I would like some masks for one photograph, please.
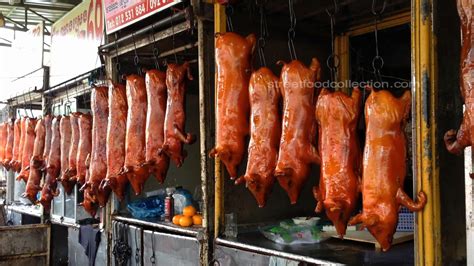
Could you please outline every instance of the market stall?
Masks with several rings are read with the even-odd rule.
[[[129,182],[122,183],[120,173],[114,182],[114,162],[109,162],[109,172],[106,184],[117,184],[113,191],[110,203],[111,238],[114,242],[110,248],[111,263],[117,264],[129,260],[133,265],[166,264],[176,263],[183,265],[209,264],[209,220],[210,214],[208,198],[212,190],[209,172],[211,165],[206,153],[210,148],[211,92],[205,89],[211,87],[211,56],[206,53],[212,49],[212,24],[206,22],[208,30],[204,30],[202,21],[196,16],[204,4],[197,1],[166,1],[155,6],[151,1],[147,14],[140,12],[141,4],[117,8],[105,13],[107,42],[98,49],[104,59],[109,80],[109,97],[119,97],[111,92],[127,91],[126,103],[122,103],[128,110],[120,109],[120,98],[116,98],[116,105],[109,108],[116,116],[108,118],[124,126],[117,128],[113,140],[108,138],[108,144],[125,145],[125,149],[112,151],[125,165]],[[146,137],[140,141],[132,138],[142,134]],[[141,174],[141,170],[150,168],[150,172]],[[134,129],[143,126],[146,132]],[[141,101],[144,93],[148,101]],[[129,20],[127,10],[133,13]],[[167,93],[162,91],[158,88],[167,89]],[[132,166],[135,160],[139,166]],[[120,20],[125,14],[126,20]],[[140,153],[135,153],[135,146]],[[163,93],[169,97],[162,98]],[[166,115],[163,111],[166,104]]]
[[[460,160],[449,156],[444,146],[439,146],[440,131],[447,129],[447,124],[437,124],[440,114],[459,104],[445,97],[458,91],[440,88],[437,82],[458,84],[449,74],[437,69],[437,64],[446,63],[457,64],[456,58],[436,57],[438,47],[434,42],[437,32],[442,36],[437,40],[446,40],[448,31],[460,31],[454,22],[445,24],[446,29],[431,21],[444,21],[457,16],[455,3],[434,4],[428,1],[329,1],[323,3],[311,1],[219,1],[215,5],[215,22],[216,40],[216,51],[223,53],[216,57],[217,73],[221,78],[216,84],[216,94],[223,95],[217,102],[216,134],[215,253],[214,259],[221,265],[279,261],[293,261],[320,264],[328,263],[361,264],[365,263],[404,264],[440,264],[442,256],[459,259],[448,245],[441,246],[440,235],[455,243],[464,239],[452,239],[446,228],[453,224],[441,215],[440,195],[444,198],[456,197],[446,186],[440,187],[440,171],[447,174],[448,163]],[[352,225],[362,222],[370,231],[357,227],[341,229],[338,223],[347,224],[348,219],[330,215],[345,207],[321,199],[321,187],[325,180],[338,180],[336,174],[325,176],[328,170],[318,166],[338,168],[312,157],[312,152],[306,153],[306,148],[313,144],[321,156],[337,158],[339,141],[326,137],[321,122],[325,115],[319,111],[323,96],[319,95],[316,114],[319,128],[319,143],[305,142],[295,150],[287,149],[299,128],[302,132],[311,130],[302,123],[288,126],[296,112],[302,121],[305,116],[305,105],[302,101],[292,106],[290,97],[285,100],[285,93],[294,93],[285,86],[285,82],[291,81],[289,61],[297,59],[311,70],[318,69],[312,57],[319,59],[322,75],[321,81],[331,81],[315,87],[318,94],[322,88],[343,91],[354,99],[355,86],[359,86],[365,112],[356,123],[356,139],[344,139],[350,143],[359,143],[365,149],[363,166],[365,170],[363,180],[373,179],[375,191],[364,183],[361,197],[348,213],[352,216],[372,211],[375,205],[368,204],[371,195],[379,194],[378,202],[384,199],[381,191],[389,191],[382,178],[376,182],[376,176],[370,177],[370,171],[380,171],[378,175],[389,178],[393,171],[382,174],[396,159],[385,160],[380,157],[370,157],[373,137],[370,125],[370,108],[378,103],[374,99],[381,88],[401,101],[411,93],[412,97],[406,104],[410,110],[408,123],[400,128],[407,138],[396,149],[407,158],[394,169],[403,169],[400,187],[414,201],[409,204],[398,201],[412,211],[394,208],[398,226],[392,240],[390,232],[388,245],[381,236],[386,228],[373,229],[381,218],[368,219],[365,213],[348,222]],[[226,90],[239,93],[238,87],[226,86],[226,79],[243,82],[225,73],[231,66],[228,58],[241,62],[245,68],[253,70],[249,89],[251,106],[261,104],[262,97],[270,102],[270,96],[259,96],[253,89],[268,90],[254,76],[259,66],[267,66],[283,82],[283,118],[277,118],[282,124],[282,136],[277,162],[271,160],[273,147],[264,147],[265,153],[258,154],[258,134],[268,139],[274,138],[269,134],[279,128],[261,132],[258,123],[274,123],[271,111],[259,114],[259,106],[254,111],[250,108],[250,143],[247,137],[248,132],[236,130],[249,126],[245,120],[232,120],[228,114],[238,108],[249,108],[242,102],[226,102]],[[246,44],[237,37],[225,39],[227,30],[236,33],[250,41],[249,34],[256,33],[255,56],[259,60],[245,61]],[[326,182],[326,196],[347,197],[341,187],[352,187],[349,174],[341,181]],[[315,217],[314,209],[320,212],[318,224],[323,228],[302,228],[296,217]],[[335,119],[340,113],[334,101],[326,115]],[[232,55],[230,44],[238,41],[242,50]],[[353,158],[350,150],[338,157],[345,163]],[[368,85],[378,82],[385,85],[369,92]],[[463,214],[463,205],[453,208],[451,213]],[[339,130],[348,125],[347,132],[352,132],[354,124],[341,124]],[[339,192],[327,192],[332,184],[337,184]],[[267,166],[275,163],[269,175],[263,175]],[[349,100],[344,100],[346,112],[352,106]],[[374,217],[391,211],[386,209],[375,213]],[[457,187],[464,181],[450,179]],[[283,60],[284,67],[274,65],[278,60]],[[383,113],[382,109],[374,109],[376,113]],[[223,136],[233,136],[229,142]],[[324,150],[325,141],[331,144]],[[387,112],[397,112],[389,107]],[[458,175],[458,170],[448,175]],[[233,148],[226,152],[226,145]],[[337,136],[337,128],[331,132]],[[282,150],[286,158],[282,161]],[[305,170],[312,163],[311,170]]]

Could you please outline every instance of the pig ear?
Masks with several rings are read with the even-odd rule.
[[[316,81],[320,81],[321,77],[321,68],[319,60],[316,58],[312,58],[311,65],[310,64],[310,69],[315,73]]]
[[[183,66],[186,70],[187,72],[187,76],[189,80],[193,80],[193,77],[191,72],[190,65],[188,61],[186,61],[183,65]]]
[[[362,97],[361,92],[359,87],[357,86],[358,87],[354,87],[351,97],[353,101],[354,107],[355,105],[358,109],[361,103],[361,99]]]
[[[246,38],[246,39],[250,45],[251,47],[252,54],[254,53],[256,46],[256,38],[255,34],[251,33],[253,34],[249,34]]]
[[[400,99],[400,101],[402,105],[404,112],[403,114],[405,119],[407,119],[409,116],[411,108],[411,92],[412,91],[408,90],[404,92],[404,93]]]
[[[330,92],[327,88],[323,88],[320,93],[319,96],[325,95],[330,93]]]

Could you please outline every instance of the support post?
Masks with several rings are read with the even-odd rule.
[[[214,237],[217,238],[221,232],[221,228],[224,223],[224,181],[221,169],[221,164],[220,160],[217,156],[215,159],[215,206]],[[224,7],[218,3],[214,3],[214,29],[215,33],[222,32],[226,32],[226,16]],[[215,82],[216,86],[215,89],[216,101],[215,106],[217,106],[217,82]],[[217,73],[216,75],[216,81],[217,79]]]
[[[413,171],[415,175],[414,184],[415,191],[423,190],[429,199],[423,211],[416,214],[415,259],[417,265],[442,265],[441,252],[439,184],[439,169],[437,157],[437,119],[436,113],[437,99],[436,58],[435,49],[436,42],[432,24],[433,14],[433,0],[412,0],[412,7],[412,89],[413,95],[412,106],[414,139],[416,140],[413,144],[414,156]]]

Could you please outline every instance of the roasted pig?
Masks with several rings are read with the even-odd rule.
[[[245,182],[247,187],[255,198],[260,208],[264,207],[275,180],[274,171],[278,157],[279,142],[281,135],[281,120],[279,112],[279,107],[281,95],[278,85],[278,78],[274,75],[270,69],[264,67],[256,71],[251,75],[249,88],[250,104],[250,130],[251,136],[248,151],[248,156],[247,167],[245,175],[236,180],[237,184]]]
[[[102,186],[105,188],[110,187],[120,201],[124,200],[126,186],[128,182],[127,176],[121,172],[125,162],[125,143],[126,131],[127,115],[128,109],[125,85],[110,83],[108,91],[109,111],[107,134],[107,173]],[[159,132],[154,132],[154,134],[159,134]]]
[[[35,136],[33,152],[30,162],[29,176],[24,195],[26,197],[34,204],[38,203],[37,202],[37,194],[41,189],[40,184],[42,176],[42,170],[44,166],[43,154],[45,145],[45,134],[46,134],[44,118],[38,120],[36,124],[35,131]]]
[[[70,116],[63,116],[60,122],[60,127],[61,143],[60,147],[61,151],[61,175],[60,180],[66,194],[69,195],[73,192],[75,183],[70,181],[68,173],[69,163],[69,152],[71,145],[71,137],[72,133],[71,126],[71,120]]]
[[[186,80],[193,80],[190,70],[188,61],[182,65],[170,64],[169,63],[166,74],[167,99],[166,112],[164,124],[164,142],[159,154],[165,154],[174,162],[177,167],[181,167],[187,154],[183,150],[183,144],[191,144],[195,141],[195,137],[189,133],[185,133],[185,102]]]
[[[82,114],[79,118],[78,124],[79,128],[79,136],[78,151],[76,157],[76,164],[77,170],[76,177],[77,181],[80,185],[84,185],[86,181],[85,179],[87,171],[86,162],[87,156],[91,153],[92,147],[92,116],[89,114]]]
[[[361,94],[359,88],[354,88],[351,97],[342,92],[331,92],[327,89],[323,89],[318,98],[315,112],[319,130],[319,148],[321,159],[321,167],[319,183],[319,187],[313,187],[314,197],[318,201],[316,209],[316,213],[325,210],[327,216],[333,223],[340,237],[345,235],[347,224],[351,215],[354,211],[356,207],[358,199],[361,174],[360,168],[361,158],[361,150],[358,142],[357,127],[361,110]]]
[[[367,100],[365,105],[366,139],[363,157],[363,175],[361,188],[362,196],[362,212],[351,219],[349,223],[351,225],[362,223],[376,239],[384,251],[389,250],[398,222],[398,213],[401,206],[405,206],[411,211],[421,211],[426,203],[426,195],[420,191],[417,196],[417,202],[413,201],[403,190],[403,186],[406,173],[406,140],[404,129],[410,113],[411,99],[410,91],[406,91],[401,98],[396,98],[389,92],[385,90],[380,91],[372,91]]]
[[[159,151],[162,147],[164,142],[164,129],[167,99],[166,73],[156,70],[151,70],[146,72],[146,78],[145,76],[148,102],[147,108],[146,137],[146,165],[149,169],[149,172],[155,176],[159,183],[164,183],[169,166],[169,157],[163,153],[160,154]]]
[[[128,109],[127,120],[125,150],[125,164],[121,173],[126,175],[133,189],[138,196],[141,193],[143,186],[149,175],[148,169],[145,166],[146,145],[145,141],[146,135],[147,99],[145,80],[144,78],[137,75],[131,75],[126,78],[126,89]]]
[[[30,161],[33,154],[34,145],[35,141],[35,129],[37,120],[34,118],[27,118],[25,126],[25,132],[22,152],[21,153],[21,170],[18,176],[17,175],[17,180],[22,180],[26,183],[28,180],[30,168]]]
[[[283,98],[283,112],[282,133],[280,143],[279,155],[275,171],[275,175],[280,185],[288,194],[291,204],[296,203],[303,185],[307,180],[310,170],[310,163],[320,163],[320,156],[314,145],[316,136],[316,128],[314,116],[315,104],[314,105],[315,93],[314,83],[320,79],[320,65],[317,59],[313,58],[309,68],[299,61],[295,60],[287,64],[280,62],[283,66],[279,82]]]
[[[61,151],[60,146],[61,148],[60,124],[61,116],[57,116],[53,118],[51,128],[51,138],[50,151],[47,160],[46,175],[45,182],[42,189],[40,202],[42,205],[46,213],[49,213],[51,208],[51,202],[53,198],[59,195],[59,191],[57,187],[57,178],[59,177],[61,168]]]
[[[465,104],[465,110],[463,116],[463,120],[458,130],[450,130],[445,133],[444,139],[445,145],[448,151],[454,154],[461,155],[465,147],[474,145],[474,35],[473,30],[474,26],[473,21],[474,0],[458,0],[457,3],[461,26],[461,41],[460,82],[461,95]],[[474,177],[474,174],[471,173],[471,177]]]
[[[249,114],[250,110],[249,97],[249,83],[251,71],[251,59],[256,43],[256,37],[252,34],[246,37],[243,37],[235,33],[229,32],[216,34],[216,51],[215,51],[217,78],[216,82],[217,86],[216,129],[216,147],[209,153],[213,157],[218,157],[224,164],[231,179],[237,178],[237,168],[243,158],[245,150],[245,139],[249,132]]]

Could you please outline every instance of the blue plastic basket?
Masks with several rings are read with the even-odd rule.
[[[399,232],[413,232],[414,230],[414,222],[415,216],[414,218],[414,213],[409,211],[406,207],[402,207],[399,213],[398,224],[396,231]]]

